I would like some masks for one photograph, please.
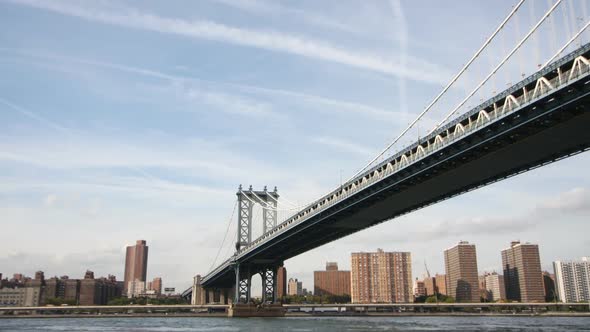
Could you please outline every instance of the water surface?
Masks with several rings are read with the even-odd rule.
[[[252,318],[226,318],[194,317],[186,318],[36,318],[0,319],[0,331],[161,331],[336,331],[340,332],[349,331],[507,331],[590,331],[590,318],[586,317],[430,317],[330,317]]]

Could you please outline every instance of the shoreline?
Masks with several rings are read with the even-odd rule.
[[[555,313],[542,313],[538,314],[530,313],[392,313],[365,313],[361,314],[355,313],[347,314],[325,313],[317,313],[313,314],[305,313],[286,313],[284,317],[272,317],[275,318],[302,318],[325,317],[530,317],[557,317],[580,318],[590,318],[590,313],[579,313],[569,312],[561,313],[557,312]],[[229,318],[226,313],[188,313],[184,314],[180,313],[163,314],[145,313],[136,313],[134,314],[51,314],[32,314],[10,315],[0,315],[0,320],[5,319],[36,319],[53,318],[60,319],[73,318],[77,319],[82,318],[188,318],[192,317],[197,318]]]

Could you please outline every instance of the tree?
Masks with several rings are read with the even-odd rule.
[[[436,302],[443,303],[454,303],[455,301],[455,299],[453,297],[445,295],[439,294],[438,295],[436,298],[434,295],[427,297],[425,301],[427,303],[438,303]],[[438,296],[438,301],[437,299]]]

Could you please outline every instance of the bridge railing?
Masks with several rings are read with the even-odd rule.
[[[590,62],[581,55],[590,50],[590,43],[557,61],[551,66],[542,71],[538,72],[459,117],[422,140],[409,146],[358,177],[344,184],[334,191],[314,202],[265,233],[255,240],[249,245],[240,249],[237,253],[208,274],[204,279],[222,270],[242,255],[295,225],[300,223],[324,211],[330,207],[367,188],[387,177],[404,169],[463,138],[508,116],[518,110],[531,105],[557,90],[588,75],[590,71]],[[572,66],[564,70],[562,66],[573,60]],[[527,91],[527,87],[535,81],[535,88]],[[556,75],[550,74],[557,71]]]

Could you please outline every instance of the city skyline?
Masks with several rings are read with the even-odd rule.
[[[553,269],[549,272],[540,270],[539,246],[528,242],[512,241],[509,248],[499,251],[503,262],[504,274],[499,274],[495,271],[477,271],[477,262],[476,246],[468,241],[460,241],[456,245],[444,250],[446,274],[435,273],[431,275],[425,263],[426,274],[419,277],[411,274],[411,252],[384,252],[381,248],[374,252],[363,252],[351,253],[352,271],[338,270],[338,262],[326,262],[325,271],[314,271],[313,292],[303,287],[303,283],[295,277],[287,275],[285,267],[280,267],[278,274],[278,298],[288,295],[333,295],[338,296],[356,294],[356,303],[378,302],[410,302],[420,296],[431,296],[436,294],[449,296],[458,302],[479,302],[479,298],[490,301],[544,302],[553,299],[566,302],[570,299],[579,297],[586,300],[590,283],[590,266],[588,257],[582,257],[580,262],[574,259],[552,262]],[[95,287],[96,280],[102,283],[116,282],[116,276],[109,274],[108,278],[102,277],[95,279],[93,271],[87,269],[82,279],[71,279],[66,275],[45,278],[44,272],[39,270],[34,273],[34,278],[22,273],[13,273],[11,279],[0,271],[0,289],[24,288],[44,286],[42,299],[54,297],[46,295],[51,293],[67,299],[72,297],[59,291],[59,287],[54,284],[51,289],[45,287],[46,281],[77,282],[79,291],[84,288],[84,283],[93,282],[90,288],[86,286],[86,294]],[[160,296],[162,292],[162,278],[156,277],[150,282],[141,281],[138,289],[127,294],[124,288],[125,281],[118,281],[119,296],[130,297],[141,296]],[[135,247],[146,247],[146,240],[137,240],[136,245],[127,247],[133,253]],[[364,288],[365,298],[359,299],[359,287]],[[82,303],[93,303],[93,299],[83,298]],[[385,280],[390,280],[391,285],[380,284]],[[380,280],[378,284],[372,285],[370,280]],[[129,282],[132,288],[138,287],[133,282]],[[101,296],[98,301],[107,301]],[[125,266],[129,266],[127,256]],[[27,290],[28,297],[33,293]],[[64,289],[72,287],[63,285]],[[206,293],[200,292],[199,297]],[[402,290],[398,289],[402,284]]]
[[[565,263],[573,262],[580,257],[584,258],[586,257],[582,253],[581,255],[570,257],[549,262],[540,261],[541,271],[548,271],[553,272],[555,267],[555,262],[567,262]],[[418,274],[412,273],[413,280],[418,279],[422,282],[427,275],[427,272],[430,273],[432,278],[440,275],[445,276],[447,272],[445,268],[441,271],[437,271],[430,269],[426,270],[427,265],[423,265],[425,268],[422,273]],[[36,272],[30,272],[19,270],[17,272],[5,271],[0,271],[0,277],[8,278],[10,276],[20,276],[20,278],[24,278],[29,275],[35,275],[40,272],[46,272],[39,269],[34,269]],[[506,269],[500,264],[499,269],[480,269],[477,263],[477,276],[484,276],[490,274],[498,274],[503,277]],[[311,267],[310,267],[306,273],[300,273],[295,275],[287,274],[287,279],[283,280],[286,292],[284,293],[288,293],[288,280],[293,279],[298,280],[301,284],[301,275],[311,272],[314,276],[318,271]],[[323,262],[326,269],[322,272],[331,271],[327,269],[332,265],[332,269],[336,267],[335,271],[342,272],[351,272],[349,271],[343,271],[343,269],[338,269],[338,265],[346,265],[347,261],[339,262],[328,262]],[[160,289],[161,287],[161,277],[153,277],[153,280],[149,282],[146,280],[143,281],[146,289],[148,289],[148,284],[150,284],[158,279],[160,280]],[[127,246],[125,252],[129,252],[127,249],[140,245],[140,241],[143,245],[147,244],[145,240],[137,240],[135,245]],[[305,284],[309,286],[305,289],[312,289],[316,288],[314,280],[316,278],[315,275],[311,282]],[[498,251],[498,256],[501,263],[502,261],[503,257],[502,254],[506,249],[500,245],[503,249]],[[53,274],[49,273],[48,276],[52,277],[56,277],[65,275],[68,276],[68,274],[61,273]],[[536,247],[537,252],[540,251],[538,244],[531,244],[528,242],[523,242],[522,245],[532,245]],[[286,271],[287,266],[281,268],[280,279],[286,274]],[[466,241],[459,241],[459,244],[464,243],[477,247],[477,244]],[[521,245],[520,241],[512,241],[510,245]],[[442,264],[444,266],[444,252],[447,250],[440,249],[443,257]],[[411,259],[411,266],[414,266],[415,262],[419,264],[415,259]],[[257,284],[253,283],[254,294],[257,290]],[[366,251],[368,252],[363,251],[359,253],[369,254],[372,250]],[[109,276],[117,277],[116,274],[108,273]],[[82,277],[80,279],[84,279],[84,273],[81,273]],[[476,253],[476,259],[480,256]],[[125,258],[123,266],[125,266],[126,259]],[[85,270],[88,271],[93,270],[90,268]],[[124,277],[124,272],[121,276]],[[442,287],[447,287],[447,284]],[[549,268],[545,267],[549,266]]]
[[[11,231],[0,234],[0,266],[6,271],[72,275],[88,268],[100,275],[112,273],[123,279],[121,263],[125,240],[143,238],[161,250],[150,255],[150,268],[179,289],[188,288],[194,275],[208,273],[221,242],[238,184],[279,186],[280,196],[300,204],[315,199],[350,175],[394,137],[429,102],[506,14],[505,8],[486,3],[475,5],[466,0],[454,8],[436,4],[389,2],[356,5],[331,2],[295,5],[275,5],[262,1],[258,7],[242,2],[204,1],[181,8],[144,4],[103,2],[85,6],[76,3],[16,1],[0,1],[0,29],[12,33],[0,35],[0,68],[7,78],[0,83],[0,184],[0,213],[9,225],[27,225],[31,236],[14,236]],[[290,274],[312,286],[313,270],[321,269],[326,261],[337,261],[344,270],[350,269],[346,253],[381,248],[413,252],[413,275],[421,277],[425,260],[433,273],[444,271],[442,253],[428,248],[445,248],[463,238],[478,246],[479,271],[503,271],[497,252],[508,242],[521,239],[541,245],[542,270],[551,270],[550,262],[587,256],[589,226],[585,221],[590,210],[590,155],[582,154],[412,213],[285,261]],[[453,14],[476,22],[470,30],[443,17]],[[149,29],[139,12],[155,19],[159,24]],[[442,43],[446,36],[462,36],[456,43]],[[199,29],[173,30],[175,22]],[[233,28],[249,38],[225,34]],[[404,59],[410,71],[395,65]],[[270,43],[263,42],[268,36],[279,36]],[[220,11],[232,13],[226,17],[217,16]],[[215,28],[207,34],[202,25]],[[567,244],[554,240],[568,237]]]

